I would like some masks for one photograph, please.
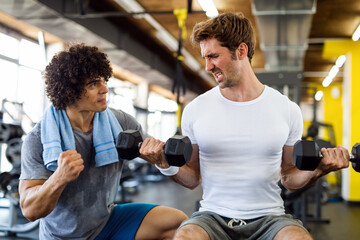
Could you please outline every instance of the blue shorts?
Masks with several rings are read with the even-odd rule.
[[[153,208],[158,205],[149,204],[137,203],[125,203],[127,204],[122,204],[115,206],[112,212],[108,221],[102,230],[94,240],[100,240],[104,239],[109,240],[113,239],[119,240],[123,240],[121,239],[127,240],[134,239],[136,233],[138,229],[146,214]]]

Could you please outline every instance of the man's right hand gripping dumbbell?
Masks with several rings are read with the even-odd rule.
[[[176,135],[169,139],[168,139],[165,145],[164,152],[167,163],[171,166],[182,166],[189,162],[191,157],[192,151],[192,146],[189,138],[185,136]],[[144,142],[141,135],[139,131],[135,130],[125,130],[127,131],[122,131],[119,135],[116,143],[116,147],[120,158],[130,160],[140,156],[140,150],[141,146]]]

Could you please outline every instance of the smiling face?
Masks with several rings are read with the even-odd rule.
[[[219,41],[214,38],[210,38],[212,39],[207,39],[200,42],[201,53],[206,62],[205,70],[212,73],[220,88],[232,87],[239,83],[240,79],[240,72],[241,66],[236,49],[235,52],[231,52],[228,48],[221,46]]]
[[[85,90],[80,99],[76,102],[75,106],[80,110],[85,111],[100,112],[104,111],[107,107],[107,104],[106,95],[108,92],[107,84],[107,80],[104,80],[104,78],[99,78],[101,79],[95,79],[89,80],[85,86]]]

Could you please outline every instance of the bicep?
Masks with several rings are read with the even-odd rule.
[[[196,144],[192,144],[192,148],[193,148],[192,154],[190,160],[186,165],[188,167],[199,177],[200,175],[200,170],[199,153],[199,146]]]
[[[285,145],[283,148],[282,155],[281,168],[281,172],[282,176],[286,175],[287,174],[295,168],[295,166],[293,162],[293,151],[294,147],[293,146],[289,146]]]

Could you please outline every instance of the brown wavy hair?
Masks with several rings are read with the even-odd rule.
[[[192,42],[197,44],[204,40],[214,38],[218,40],[223,47],[227,47],[233,54],[238,47],[243,41],[248,47],[248,56],[250,63],[254,54],[255,46],[256,41],[253,28],[251,23],[241,12],[237,13],[231,13],[229,12],[221,14],[214,18],[211,18],[205,21],[198,23],[194,26],[193,31],[191,38]]]
[[[48,97],[53,105],[56,109],[64,110],[68,106],[76,102],[85,91],[85,85],[89,80],[103,77],[107,82],[113,72],[106,54],[102,52],[95,46],[88,46],[83,43],[70,45],[67,49],[56,54],[46,68],[44,74],[46,88],[45,90]]]

